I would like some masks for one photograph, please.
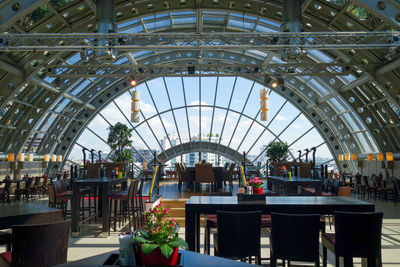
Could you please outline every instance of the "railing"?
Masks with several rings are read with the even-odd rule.
[[[246,178],[243,165],[240,165],[240,169],[241,177],[242,179],[240,181],[242,186],[246,186],[247,184]]]
[[[149,192],[149,202],[154,202],[159,196],[159,174],[158,169],[159,171],[159,166],[155,166],[154,171],[152,178],[151,184]]]

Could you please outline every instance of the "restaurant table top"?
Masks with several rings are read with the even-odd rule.
[[[224,258],[212,256],[207,255],[183,250],[178,251],[182,253],[183,259],[183,266],[192,267],[207,267],[211,266],[216,267],[226,267],[255,266],[250,264],[236,261]],[[108,258],[112,254],[117,254],[118,250],[105,253],[95,256],[72,262],[56,266],[61,267],[79,267],[83,266],[88,267],[94,267],[103,266],[103,264]]]
[[[31,224],[40,223],[53,222],[63,220],[62,210],[45,206],[37,204],[27,203],[26,204],[16,205],[5,205],[0,208],[0,229],[4,229],[11,228],[12,225],[23,224]]]
[[[356,205],[372,207],[374,206],[374,204],[364,201],[350,197],[324,196],[266,196],[266,200],[264,204],[256,204],[259,205],[266,205],[270,206],[279,205],[301,206],[310,205],[333,205],[337,206],[341,205],[345,206],[352,205]],[[248,205],[248,203],[239,203],[237,196],[192,196],[186,203],[186,205],[217,205],[221,206],[228,205]]]
[[[291,178],[287,177],[279,176],[268,176],[270,177],[266,177],[266,179],[271,179],[278,180],[286,182],[320,182],[320,180],[318,179],[309,178],[297,177],[292,176]]]

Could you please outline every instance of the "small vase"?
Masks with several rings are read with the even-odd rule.
[[[263,188],[253,188],[252,191],[253,189],[253,194],[262,194],[263,192]]]
[[[139,251],[140,264],[147,266],[175,266],[177,265],[178,257],[178,249],[177,247],[173,248],[173,252],[169,258],[166,258],[161,252],[160,248],[158,247],[154,249],[152,253],[148,255],[143,254],[142,250],[141,249],[141,244],[139,243],[138,251]]]

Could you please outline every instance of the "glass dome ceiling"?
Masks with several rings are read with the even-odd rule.
[[[393,151],[400,151],[399,112],[399,91],[394,85],[398,82],[398,61],[397,46],[385,49],[343,50],[308,50],[304,63],[353,63],[351,74],[344,76],[285,76],[286,91],[277,90],[273,93],[281,96],[296,107],[303,114],[299,118],[307,118],[321,136],[335,158],[340,153],[363,153]],[[84,64],[79,53],[46,51],[42,52],[3,52],[0,67],[1,81],[3,88],[0,97],[0,150],[6,152],[32,150],[40,154],[49,153],[69,155],[76,141],[89,123],[95,118],[97,113],[129,89],[126,85],[126,78],[111,78],[89,77],[62,79],[59,85],[57,79],[47,76],[44,67],[49,64]],[[204,1],[197,7],[193,1],[144,1],[134,4],[128,1],[116,1],[116,16],[119,32],[135,33],[140,32],[246,32],[278,32],[282,16],[282,2],[236,1]],[[4,32],[11,33],[55,32],[94,32],[95,6],[92,1],[53,0],[49,1],[31,1],[18,7],[6,2],[0,11],[3,18],[0,24]],[[305,31],[389,31],[398,30],[398,9],[390,3],[374,3],[367,1],[309,1],[303,8],[303,22]],[[119,54],[114,64],[168,64],[172,62],[211,62],[261,64],[274,63],[285,64],[275,52],[257,50],[189,51],[166,50],[162,51],[142,50]],[[262,79],[249,75],[248,79],[262,83]],[[154,83],[149,78],[142,78],[139,82]],[[170,117],[165,112],[164,117],[171,124]],[[89,51],[88,55],[91,61],[94,56]],[[147,104],[152,105],[152,101],[145,100]],[[222,143],[231,140],[223,138]],[[143,123],[138,128],[145,128]],[[234,144],[233,138],[230,145]]]

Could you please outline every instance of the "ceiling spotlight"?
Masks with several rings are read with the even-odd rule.
[[[82,48],[80,52],[80,56],[82,61],[86,62],[90,61],[89,60],[88,50],[86,48]]]
[[[193,66],[188,66],[188,74],[195,74],[195,67]]]
[[[56,77],[54,81],[54,84],[57,89],[60,89],[61,85],[61,82],[60,77]]]
[[[278,86],[278,82],[274,81],[272,84],[272,87],[275,88]]]
[[[284,79],[281,77],[277,77],[278,82],[281,87],[285,86],[284,85]]]
[[[254,70],[253,68],[254,73],[258,73],[260,69],[258,68],[260,67],[254,67]]]
[[[130,83],[131,86],[134,87],[137,85],[137,82],[135,78],[131,78],[129,83]]]
[[[270,83],[271,79],[272,78],[268,75],[266,75],[264,79],[264,86],[266,86]]]

